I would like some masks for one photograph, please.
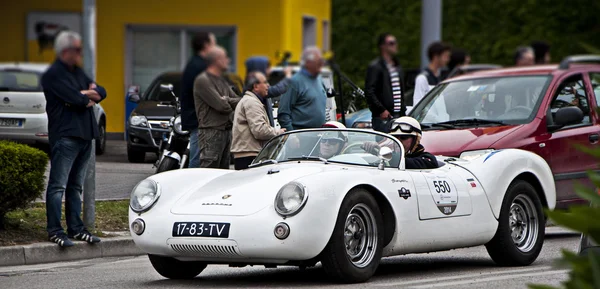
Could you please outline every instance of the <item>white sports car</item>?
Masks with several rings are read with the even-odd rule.
[[[269,141],[248,169],[240,171],[213,169],[185,169],[156,174],[138,183],[131,193],[129,220],[134,243],[146,253],[157,272],[166,278],[194,278],[209,264],[228,264],[232,266],[263,265],[270,267],[280,265],[313,266],[319,261],[330,276],[341,282],[364,282],[374,274],[382,257],[485,245],[492,259],[499,265],[529,265],[536,259],[542,248],[545,230],[544,207],[554,209],[556,200],[552,173],[544,159],[530,152],[514,149],[473,152],[468,159],[437,157],[441,167],[428,170],[405,170],[404,150],[396,138],[375,131],[324,128],[288,132]],[[381,149],[374,155],[363,150],[364,142],[379,142]]]

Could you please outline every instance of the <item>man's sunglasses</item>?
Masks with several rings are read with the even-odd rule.
[[[397,45],[396,44],[398,43],[395,41],[389,41],[385,43],[389,46]]]
[[[402,135],[398,137],[399,139],[403,141],[406,140],[411,139],[414,137],[411,135]]]
[[[326,144],[333,145],[340,144],[342,141],[339,139],[333,138],[329,138],[331,139],[323,139],[322,138],[321,143]]]

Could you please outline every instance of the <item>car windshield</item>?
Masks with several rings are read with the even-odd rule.
[[[482,125],[523,124],[531,121],[535,115],[538,106],[550,81],[550,76],[515,76],[509,77],[486,78],[456,81],[443,84],[435,88],[426,97],[411,113],[413,117],[423,124],[425,129],[434,128],[436,124],[457,125]]]
[[[374,149],[367,152],[364,148],[365,143],[369,143],[367,147],[381,147],[386,146],[392,149],[394,156],[391,160],[385,163],[386,167],[398,168],[401,157],[401,152],[400,145],[397,140],[388,136],[368,131],[333,129],[317,129],[315,130],[307,130],[293,131],[287,134],[281,135],[270,140],[255,159],[252,165],[257,165],[265,163],[278,163],[290,161],[316,161],[376,167],[380,164],[380,158],[376,155],[379,149]]]
[[[40,74],[36,72],[25,71],[17,70],[0,70],[0,91],[28,92],[41,92],[42,88],[40,82]]]
[[[179,97],[181,86],[181,74],[168,74],[160,77],[157,81],[153,83],[147,95],[146,96],[146,100],[152,101],[167,102],[174,101],[174,97],[172,95],[169,91],[161,91],[160,86],[162,84],[166,85],[167,84],[173,84],[173,92]]]

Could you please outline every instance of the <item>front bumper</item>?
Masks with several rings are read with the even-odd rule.
[[[128,131],[128,135],[127,142],[130,147],[136,150],[140,150],[150,152],[157,152],[159,147],[160,142],[164,134],[168,135],[169,131],[168,129],[162,129],[143,127],[129,126]]]
[[[140,249],[150,254],[173,257],[185,261],[202,261],[223,264],[241,263],[246,264],[283,264],[289,261],[298,261],[309,260],[319,255],[329,240],[332,233],[317,225],[319,221],[318,214],[302,212],[295,216],[284,219],[275,213],[272,204],[251,215],[240,216],[190,215],[158,214],[150,211],[139,215],[130,210],[129,217],[130,230],[133,240]],[[231,223],[228,238],[197,237],[172,237],[172,231],[174,222],[202,222]],[[274,234],[274,229],[277,224],[282,222],[286,223],[290,229],[289,235],[283,240],[277,239]],[[140,235],[136,235],[131,229],[131,224],[137,217],[145,221],[145,231]]]

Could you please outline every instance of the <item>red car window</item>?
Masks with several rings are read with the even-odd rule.
[[[560,108],[570,106],[577,106],[583,111],[584,117],[581,123],[573,124],[573,126],[584,124],[590,124],[591,122],[589,100],[585,87],[583,77],[580,73],[569,78],[561,83],[551,104],[551,111],[553,114]]]

